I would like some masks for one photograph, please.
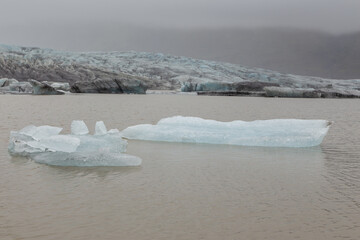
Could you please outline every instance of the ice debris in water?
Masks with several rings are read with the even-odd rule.
[[[95,135],[103,135],[107,134],[107,130],[105,125],[103,121],[97,121],[95,127]]]
[[[84,121],[80,120],[74,120],[73,122],[72,120],[71,127],[71,134],[76,135],[84,135],[89,134],[89,131]]]
[[[23,156],[28,157],[37,162],[51,165],[64,166],[137,166],[141,164],[141,159],[135,156],[124,154],[126,151],[127,141],[123,139],[121,134],[116,128],[107,132],[105,124],[101,121],[96,123],[95,131],[95,135],[90,135],[86,124],[82,121],[73,121],[71,125],[71,135],[59,135],[62,129],[57,127],[45,126],[36,127],[32,125],[24,128],[19,131],[12,131],[10,135],[10,140],[8,148],[10,154],[16,156]]]
[[[331,122],[324,120],[279,119],[267,120],[258,120],[250,122],[242,121],[222,122],[194,117],[175,116],[173,117],[161,119],[156,125],[144,124],[129,127],[122,131],[123,137],[131,139],[157,141],[195,143],[222,144],[248,146],[281,147],[310,147],[320,145],[329,129]]]
[[[117,129],[112,129],[107,132],[108,134],[113,133],[119,133],[119,130]]]

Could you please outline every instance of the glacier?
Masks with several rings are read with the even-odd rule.
[[[28,126],[18,131],[11,131],[8,149],[9,153],[13,156],[17,156],[28,157],[36,162],[50,165],[63,166],[137,166],[141,165],[142,160],[138,157],[126,154],[127,141],[123,139],[121,133],[116,129],[107,131],[104,122],[98,121],[95,126],[95,131],[94,135],[90,135],[86,124],[81,120],[74,120],[71,125],[71,134],[65,135],[61,135],[62,128],[44,125],[37,127],[33,125]]]
[[[28,81],[32,86],[32,94],[37,95],[61,95],[65,94],[65,92],[61,90],[57,90],[56,88],[51,85],[53,85],[59,88],[60,88],[64,85],[63,84],[55,83],[49,83],[45,81],[44,82],[40,82],[33,79],[29,79]]]
[[[19,81],[27,81],[33,79],[43,83],[47,80],[46,88],[40,91],[49,93],[47,84],[54,88],[61,83],[66,84],[68,91],[79,93],[144,93],[148,90],[173,90],[187,92],[209,93],[214,92],[226,92],[237,95],[245,95],[275,97],[287,97],[360,98],[360,79],[343,80],[339,79],[327,79],[323,78],[280,73],[275,71],[258,68],[251,68],[235,64],[203,60],[157,53],[135,52],[67,52],[41,48],[12,46],[0,44],[0,93],[8,90],[6,84],[10,84],[10,78]],[[288,88],[298,90],[289,92]],[[59,82],[56,85],[49,82]],[[269,87],[265,92],[264,87]]]
[[[61,95],[66,93],[70,91],[70,83],[48,82],[46,81],[40,82],[33,79],[28,79],[25,81],[20,82],[15,79],[0,78],[0,93],[21,94],[47,95]]]
[[[123,137],[129,139],[156,141],[191,143],[221,144],[247,146],[278,147],[310,147],[320,145],[327,133],[332,122],[325,120],[280,119],[264,120],[258,120],[249,122],[243,121],[222,122],[213,120],[208,120],[196,117],[190,117],[176,116],[162,119],[156,125],[144,124],[129,127],[122,131]]]

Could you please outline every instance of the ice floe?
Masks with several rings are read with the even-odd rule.
[[[31,158],[36,162],[60,166],[136,166],[140,165],[142,160],[138,157],[125,154],[127,145],[127,141],[123,139],[120,132],[115,128],[107,132],[105,124],[101,121],[96,123],[95,131],[95,135],[90,135],[86,124],[82,121],[76,120],[71,123],[71,135],[60,135],[62,128],[47,126],[40,126],[38,127],[31,125],[24,128],[19,131],[12,131],[10,135],[10,140],[8,148],[9,153],[14,156],[22,156]]]
[[[222,144],[248,146],[281,147],[310,147],[320,145],[327,133],[331,124],[329,121],[323,120],[280,119],[266,120],[258,120],[250,122],[242,121],[222,122],[194,117],[175,116],[173,117],[161,119],[156,125],[144,124],[129,127],[122,132],[124,138],[130,139],[173,142],[195,143]]]

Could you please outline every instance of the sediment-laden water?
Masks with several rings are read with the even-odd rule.
[[[278,239],[360,239],[360,101],[341,99],[284,99],[166,95],[77,95],[55,96],[21,96],[1,95],[0,103],[0,239],[125,239],[129,240],[156,239]],[[141,167],[96,167],[90,168],[68,167],[55,167],[39,164],[23,158],[13,158],[8,155],[7,146],[10,131],[20,129],[30,124],[61,126],[67,134],[73,119],[83,119],[91,129],[97,120],[103,120],[108,127],[121,129],[141,123],[155,123],[162,118],[176,115],[193,116],[222,121],[284,118],[323,119],[335,121],[321,146],[312,148],[272,148],[134,141],[129,141],[127,153],[141,157],[143,162]]]

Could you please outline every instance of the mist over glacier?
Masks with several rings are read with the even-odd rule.
[[[158,52],[195,58],[228,62],[253,67],[260,67],[288,73],[338,79],[355,79],[360,77],[359,56],[360,40],[359,14],[360,2],[355,0],[342,1],[332,0],[291,0],[260,0],[256,1],[246,0],[205,1],[201,0],[171,1],[160,0],[122,1],[109,0],[103,1],[85,1],[53,0],[55,1],[36,0],[22,1],[20,8],[17,1],[3,0],[0,12],[0,43],[28,46],[47,47],[61,50],[74,51],[135,51]]]

